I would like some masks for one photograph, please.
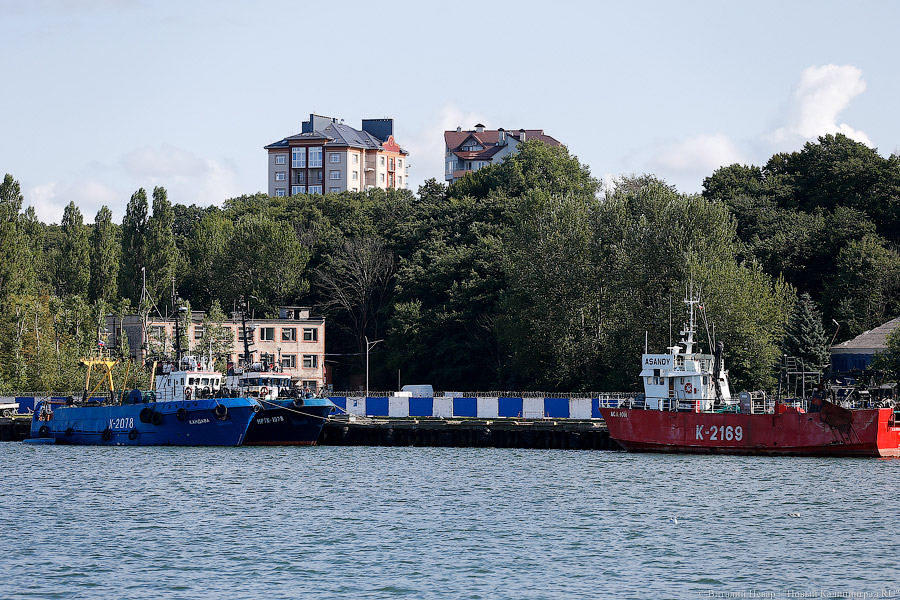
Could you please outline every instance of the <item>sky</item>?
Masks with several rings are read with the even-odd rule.
[[[133,191],[164,186],[172,203],[221,206],[225,199],[267,190],[266,145],[298,132],[310,113],[336,117],[359,129],[362,119],[393,117],[395,138],[409,153],[411,189],[433,177],[443,181],[443,131],[482,123],[491,129],[541,129],[561,142],[607,184],[626,174],[653,174],[685,193],[701,192],[703,178],[729,163],[762,165],[776,152],[795,151],[823,134],[841,132],[888,155],[900,152],[899,2],[762,1],[742,2],[671,0],[434,2],[424,0],[304,2],[300,1],[0,0],[0,174],[9,173],[20,183],[25,201],[45,223],[58,223],[67,204],[73,200],[89,223],[104,204],[119,222]]]

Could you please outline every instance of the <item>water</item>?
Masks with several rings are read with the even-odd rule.
[[[289,448],[153,448],[29,446],[3,442],[0,490],[0,598],[294,599],[445,598],[455,599],[900,597],[898,559],[900,464],[899,460],[675,456],[549,450],[343,447]]]

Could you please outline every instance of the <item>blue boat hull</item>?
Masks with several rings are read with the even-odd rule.
[[[30,434],[33,440],[54,440],[56,444],[149,446],[166,445],[191,446],[238,446],[243,442],[249,425],[259,408],[257,401],[247,398],[227,398],[167,402],[88,406],[61,406],[53,408],[51,420],[40,420],[40,407],[36,408]]]
[[[305,399],[302,406],[295,406],[291,399],[281,399],[273,401],[261,400],[264,409],[259,412],[251,423],[245,436],[244,445],[315,445],[326,421],[335,406],[330,400],[323,398]]]

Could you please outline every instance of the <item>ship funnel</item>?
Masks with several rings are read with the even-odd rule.
[[[720,375],[722,368],[722,358],[724,350],[724,344],[721,342],[717,342],[714,354],[713,379],[715,388],[716,397],[717,401],[722,399],[722,395],[720,381]]]

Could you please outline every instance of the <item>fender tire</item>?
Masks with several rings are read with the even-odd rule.
[[[292,401],[292,403],[295,408],[301,408],[305,406],[305,402],[303,398],[298,398]]]
[[[228,407],[222,404],[217,404],[214,410],[214,414],[218,419],[223,420],[228,416]]]
[[[106,442],[110,441],[112,437],[112,431],[108,428],[107,428],[102,431],[101,435],[101,439]]]
[[[129,431],[128,435],[128,439],[132,441],[136,440],[138,436],[139,431],[135,428],[134,428]]]
[[[164,420],[162,413],[154,411],[152,415],[151,421],[154,426],[160,426],[163,424]]]
[[[49,433],[49,427],[46,425],[42,425],[39,429],[38,433],[41,438],[47,437]]]
[[[145,407],[140,411],[139,418],[141,422],[146,423],[150,423],[153,417],[154,411],[149,407]]]
[[[187,411],[184,407],[180,408],[176,411],[176,419],[180,421],[186,421],[188,416]]]

